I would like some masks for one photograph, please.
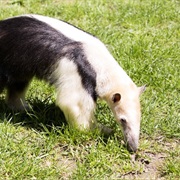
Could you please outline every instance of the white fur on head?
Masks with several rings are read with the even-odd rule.
[[[134,151],[136,151],[138,146],[139,135],[140,127],[140,118],[141,114],[140,110],[139,93],[139,88],[136,87],[135,84],[131,84],[130,86],[126,86],[119,88],[117,86],[117,92],[111,94],[109,98],[112,101],[109,103],[117,121],[120,125],[121,125],[124,136],[128,146],[129,150]],[[115,100],[111,98],[118,94],[120,94],[121,98],[117,101],[113,101]]]

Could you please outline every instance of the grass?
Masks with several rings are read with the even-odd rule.
[[[110,51],[119,63],[126,71],[137,85],[147,84],[147,91],[141,96],[142,112],[142,116],[140,146],[134,161],[131,154],[124,148],[120,128],[116,125],[112,113],[104,102],[98,102],[98,107],[96,113],[98,121],[115,129],[116,131],[114,136],[107,138],[97,132],[84,133],[69,129],[65,121],[63,114],[54,104],[55,100],[54,89],[43,82],[40,82],[35,79],[32,83],[27,95],[27,101],[32,105],[32,111],[25,113],[13,112],[6,107],[4,100],[5,92],[0,95],[0,179],[144,179],[148,178],[157,179],[178,179],[180,175],[179,171],[180,167],[180,154],[179,150],[180,126],[180,53],[179,49],[180,45],[179,41],[180,33],[180,18],[179,14],[180,4],[178,0],[146,0],[142,1],[138,0],[129,1],[123,0],[106,1],[102,0],[97,1],[93,0],[58,0],[0,0],[0,19],[21,14],[32,13],[41,14],[65,20],[95,35],[103,41],[108,47]]]

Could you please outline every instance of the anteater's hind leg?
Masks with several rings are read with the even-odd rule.
[[[25,81],[23,82],[17,82],[10,85],[8,85],[7,90],[6,103],[7,101],[8,106],[12,109],[17,110],[23,110],[28,109],[28,105],[25,101],[25,95],[29,82],[30,81]]]

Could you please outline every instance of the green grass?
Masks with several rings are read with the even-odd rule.
[[[0,19],[21,14],[33,13],[46,15],[67,21],[95,35],[105,43],[115,58],[126,71],[137,85],[147,84],[147,91],[141,96],[142,112],[142,116],[140,146],[134,162],[129,153],[123,145],[123,140],[120,128],[116,125],[112,113],[104,102],[98,102],[98,107],[96,113],[98,121],[117,130],[112,137],[107,138],[97,132],[84,133],[69,129],[65,121],[63,114],[54,104],[55,100],[54,89],[43,82],[40,82],[35,79],[32,83],[27,95],[27,101],[32,105],[32,111],[25,113],[13,112],[7,108],[4,101],[5,93],[0,94],[0,179],[117,179],[139,179],[152,178],[179,179],[180,159],[179,143],[180,133],[180,47],[179,39],[180,37],[180,3],[176,0],[146,0],[142,1],[138,0],[129,1],[125,0],[98,0],[58,0],[0,0]]]

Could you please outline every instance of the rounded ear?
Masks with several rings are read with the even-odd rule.
[[[141,95],[146,89],[146,85],[139,87],[139,95]]]
[[[115,103],[120,101],[121,97],[122,96],[118,93],[115,93],[112,98],[112,101]]]

